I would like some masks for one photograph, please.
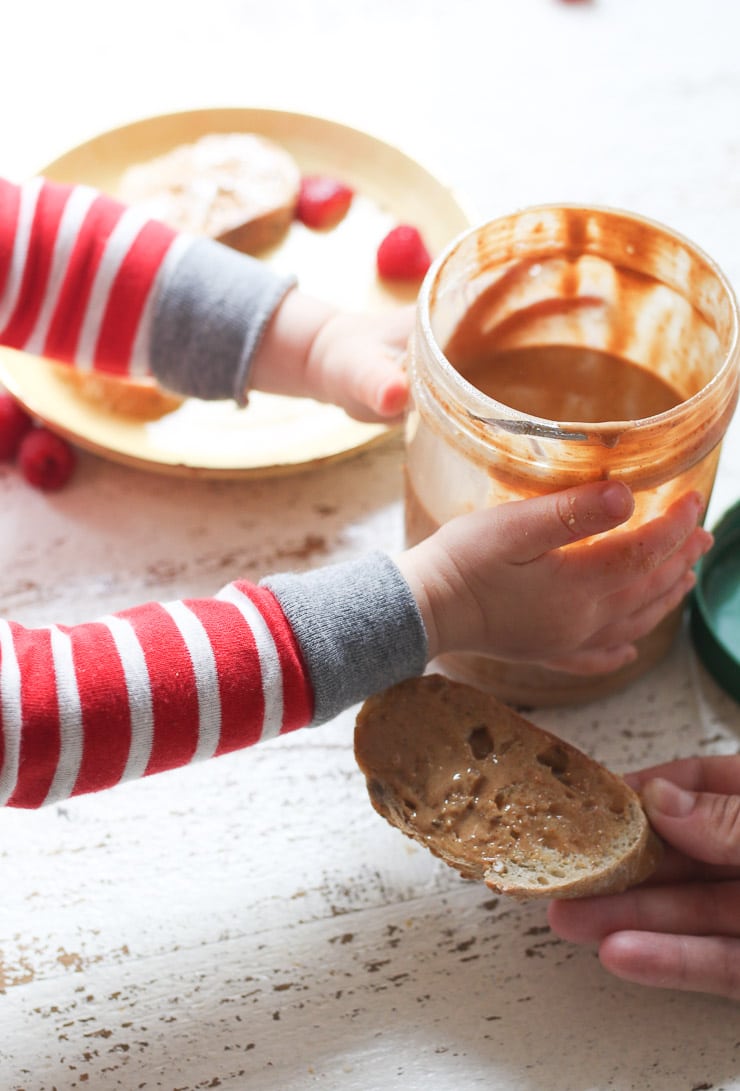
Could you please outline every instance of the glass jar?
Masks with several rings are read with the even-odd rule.
[[[406,426],[406,538],[413,545],[446,521],[462,513],[565,488],[584,481],[613,478],[625,481],[635,493],[635,512],[624,528],[636,527],[661,514],[687,490],[697,490],[709,501],[721,444],[738,398],[738,310],[732,289],[715,263],[692,243],[660,224],[617,210],[560,205],[530,208],[474,228],[455,240],[430,268],[421,288],[409,357],[412,403]],[[461,331],[500,352],[558,346],[573,350],[595,350],[646,370],[673,389],[679,403],[654,415],[618,420],[578,421],[531,415],[497,400],[463,377],[447,356],[454,335],[459,341]],[[444,656],[435,666],[454,677],[487,689],[509,703],[528,706],[563,704],[593,699],[621,687],[650,668],[670,647],[682,617],[680,607],[638,643],[639,658],[617,672],[585,677],[469,653]],[[578,387],[576,368],[568,380]]]

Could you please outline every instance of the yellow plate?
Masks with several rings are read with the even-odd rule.
[[[395,222],[417,224],[434,254],[469,224],[469,217],[454,194],[422,166],[397,149],[365,133],[319,117],[265,109],[223,108],[198,110],[148,118],[102,134],[64,154],[38,172],[56,181],[86,183],[115,195],[122,172],[128,167],[211,132],[248,131],[271,137],[292,153],[303,173],[325,173],[339,177],[354,187],[357,195],[344,221],[329,232],[316,232],[294,222],[282,243],[264,259],[280,270],[297,274],[302,290],[352,310],[376,310],[410,302],[417,288],[393,290],[379,283],[374,272],[377,243]],[[246,410],[227,402],[206,403],[190,400],[156,421],[146,421],[106,410],[78,394],[49,361],[2,348],[0,352],[0,380],[38,419],[79,445],[110,459],[158,472],[229,478],[287,472],[354,453],[388,435],[387,426],[357,423],[337,408],[306,400],[254,393]]]

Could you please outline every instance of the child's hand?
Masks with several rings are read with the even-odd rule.
[[[551,903],[549,914],[551,926],[563,938],[579,942],[599,944],[599,956],[605,968],[619,977],[646,985],[712,993],[740,1001],[740,755],[686,759],[647,769],[629,779],[636,789],[641,790],[650,821],[669,847],[659,869],[647,884],[616,896]]]
[[[703,506],[697,494],[688,494],[661,517],[638,529],[615,533],[588,544],[559,548],[617,526],[631,516],[634,501],[627,487],[617,482],[600,482],[459,517],[396,559],[419,605],[428,634],[430,658],[449,651],[483,651],[502,659],[532,661],[573,673],[588,674],[614,670],[635,658],[634,641],[652,629],[683,597],[695,582],[691,568],[712,543],[711,535],[696,525]]]
[[[277,310],[254,357],[249,384],[263,391],[307,397],[339,405],[355,418],[364,421],[393,421],[402,415],[408,399],[408,384],[403,364],[407,342],[413,326],[414,312],[412,305],[373,315],[346,314],[292,290]]]
[[[413,308],[409,307],[372,316],[348,315],[340,314],[328,320],[320,329],[312,345],[307,371],[309,381],[315,390],[314,397],[340,405],[354,418],[365,421],[380,421],[398,419],[406,408],[409,390],[403,361],[408,340],[413,324]]]

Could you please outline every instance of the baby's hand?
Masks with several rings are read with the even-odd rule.
[[[409,389],[403,363],[407,342],[413,326],[414,308],[410,306],[372,315],[341,313],[331,306],[294,290],[289,292],[268,325],[254,358],[250,376],[250,385],[261,391],[310,398],[339,405],[355,419],[372,422],[390,422],[400,418],[406,407]]]
[[[403,364],[406,347],[413,323],[413,308],[407,307],[372,316],[366,315],[339,314],[329,319],[320,329],[313,343],[308,361],[307,376],[320,399],[340,405],[350,416],[363,421],[384,421],[397,419],[402,415],[408,400],[408,383]]]
[[[634,641],[649,632],[679,602],[694,583],[692,567],[712,543],[711,535],[696,525],[703,505],[698,494],[687,494],[659,518],[635,530],[616,532],[591,543],[572,545],[581,539],[613,529],[631,516],[634,501],[627,487],[617,482],[598,482],[530,500],[511,503],[456,518],[397,559],[420,608],[428,634],[430,658],[447,651],[482,651],[503,659],[536,662],[573,673],[588,674],[614,670],[635,658]]]
[[[619,977],[646,985],[713,993],[740,1001],[740,755],[689,758],[649,769],[627,779],[641,792],[651,823],[668,845],[664,860],[647,884],[620,895],[551,904],[549,917],[553,929],[566,940],[599,944],[599,956],[605,968]]]

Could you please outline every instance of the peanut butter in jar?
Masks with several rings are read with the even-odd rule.
[[[430,269],[420,293],[409,364],[413,403],[406,424],[406,541],[412,545],[458,514],[568,487],[587,480],[623,479],[635,493],[635,512],[626,527],[639,526],[660,514],[688,490],[697,490],[709,501],[722,440],[737,402],[739,360],[737,303],[725,276],[700,249],[667,228],[634,215],[607,209],[546,205],[476,227],[453,242]],[[488,690],[511,704],[531,706],[583,702],[619,689],[654,665],[670,647],[682,618],[680,607],[638,643],[638,659],[615,673],[587,677],[471,654],[446,656],[437,664],[446,674]]]

